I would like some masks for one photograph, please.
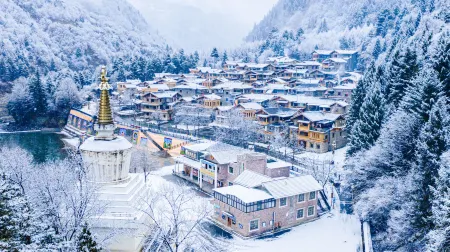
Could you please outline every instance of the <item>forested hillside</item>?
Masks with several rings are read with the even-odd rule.
[[[364,70],[374,56],[378,57],[381,53],[385,52],[394,41],[397,33],[405,33],[414,34],[420,21],[427,4],[425,0],[400,1],[374,0],[353,1],[347,0],[320,0],[316,1],[306,0],[280,0],[261,22],[255,26],[246,39],[248,43],[240,53],[244,55],[249,54],[249,59],[261,62],[268,57],[275,55],[279,56],[286,55],[294,58],[303,59],[309,58],[311,52],[315,49],[355,49],[360,51],[360,60],[359,69]],[[445,10],[446,1],[436,1],[432,6],[439,6],[439,12]]]
[[[131,54],[150,54],[160,52],[164,42],[149,26],[137,11],[124,0],[105,1],[101,0],[92,1],[82,0],[67,1],[55,0],[4,0],[0,6],[0,33],[2,40],[0,44],[0,50],[2,54],[0,61],[0,81],[11,81],[39,69],[43,72],[67,69],[78,71],[89,69],[100,64],[106,64],[113,56]]]
[[[57,0],[4,0],[0,5],[0,53],[0,87],[3,91],[0,96],[8,94],[7,105],[3,105],[19,126],[57,126],[63,124],[71,107],[79,107],[88,94],[89,90],[81,92],[82,88],[95,82],[99,65],[108,65],[112,82],[132,79],[151,80],[156,72],[166,71],[175,73],[187,72],[198,63],[198,52],[187,56],[182,49],[175,53],[126,0],[75,0],[71,1]]]
[[[372,55],[372,63],[369,64],[363,80],[359,82],[352,96],[351,108],[347,120],[347,124],[350,136],[347,165],[348,184],[356,202],[355,209],[362,220],[370,223],[375,251],[446,251],[450,246],[450,182],[449,151],[450,141],[450,19],[448,2],[427,0],[411,2],[412,9],[402,14],[403,18],[397,22],[390,23],[392,10],[381,10],[382,17],[371,32],[370,41],[375,45],[372,50],[366,50],[367,55]]]

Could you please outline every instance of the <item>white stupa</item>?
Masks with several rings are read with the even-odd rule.
[[[109,98],[109,90],[111,88],[106,77],[106,68],[102,66],[101,77],[101,83],[99,87],[101,92],[98,110],[98,116],[94,127],[97,132],[97,136],[88,138],[80,147],[82,154],[84,165],[87,171],[87,176],[89,181],[99,186],[98,194],[101,206],[105,206],[102,214],[96,218],[92,218],[91,224],[92,230],[101,240],[111,236],[110,242],[107,249],[111,251],[139,251],[142,247],[145,234],[145,226],[141,223],[145,223],[147,218],[141,211],[137,210],[139,208],[138,204],[142,194],[148,192],[142,174],[129,174],[132,144],[123,137],[114,134],[115,125],[113,121],[111,108]]]

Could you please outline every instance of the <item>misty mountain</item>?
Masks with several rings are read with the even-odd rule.
[[[80,70],[95,67],[101,64],[106,64],[112,57],[129,54],[151,54],[160,52],[165,42],[147,23],[137,10],[125,0],[73,0],[69,1],[61,0],[3,0],[0,6],[0,35],[2,39],[0,43],[0,50],[2,54],[0,61],[0,68],[4,70],[4,75],[9,74],[8,68],[16,68],[33,69],[37,67],[52,71],[69,68],[73,70]],[[16,79],[12,75],[9,80]],[[16,72],[21,70],[15,69]]]

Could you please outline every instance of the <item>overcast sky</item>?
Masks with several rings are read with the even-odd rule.
[[[127,0],[138,9],[147,20],[151,26],[157,29],[162,36],[166,37],[168,41],[176,45],[187,49],[206,50],[215,46],[225,48],[237,46],[252,28],[254,24],[259,22],[278,0]]]

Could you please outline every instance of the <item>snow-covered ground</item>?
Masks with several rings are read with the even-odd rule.
[[[232,251],[264,252],[265,251],[297,251],[320,252],[327,252],[331,251],[342,252],[355,252],[360,243],[361,238],[360,229],[360,222],[356,216],[339,212],[339,202],[337,200],[335,209],[319,218],[318,220],[295,227],[289,231],[274,238],[254,239],[244,240],[235,236],[228,242],[233,245],[230,247]],[[172,174],[175,165],[163,167],[152,173],[149,178],[150,186],[155,189],[161,187],[167,183],[175,183],[166,177]],[[341,152],[345,154],[345,149],[339,152]],[[315,154],[319,156],[324,154]]]
[[[320,252],[355,252],[360,245],[361,237],[360,222],[356,215],[349,215],[344,213],[340,213],[339,208],[339,200],[336,200],[335,209],[319,218],[318,220],[294,227],[288,232],[273,238],[242,240],[238,238],[234,238],[236,246],[236,251],[261,252],[278,251],[297,251]]]

